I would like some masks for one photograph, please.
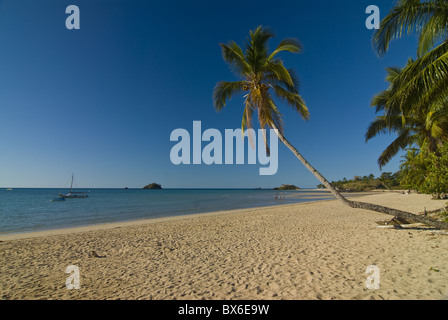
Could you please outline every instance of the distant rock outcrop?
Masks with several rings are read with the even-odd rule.
[[[162,189],[162,186],[160,184],[154,183],[150,183],[152,184],[149,184],[143,187],[143,189]]]
[[[283,184],[282,186],[278,188],[274,188],[274,190],[299,190],[301,189],[294,185],[287,185]]]

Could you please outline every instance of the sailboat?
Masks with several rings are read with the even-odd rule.
[[[59,193],[59,196],[64,199],[71,198],[87,198],[88,196],[89,195],[85,192],[73,192],[72,190],[74,178],[74,174],[72,174],[71,184],[70,188],[70,192],[67,194],[65,194]]]

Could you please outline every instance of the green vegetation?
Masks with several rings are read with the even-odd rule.
[[[162,186],[160,184],[154,183],[150,183],[152,184],[149,184],[143,187],[143,189],[162,189]]]
[[[299,190],[301,189],[294,185],[287,185],[283,184],[281,187],[275,188],[273,189],[276,190],[284,190],[282,191],[289,190]]]
[[[440,211],[439,216],[442,220],[443,222],[448,223],[448,212],[444,210],[442,211]],[[447,205],[446,208],[448,205],[448,203]]]
[[[417,59],[407,66],[397,82],[398,88],[396,92],[390,99],[394,103],[402,103],[403,111],[423,107],[429,107],[439,102],[445,102],[448,90],[448,79],[446,75],[448,48],[448,30],[447,26],[448,12],[448,4],[446,0],[398,0],[396,4],[381,23],[381,28],[374,34],[373,45],[379,54],[384,55],[388,50],[390,43],[394,40],[413,33],[418,36]]]
[[[447,74],[448,66],[448,2],[444,0],[399,0],[382,22],[381,27],[374,36],[373,43],[380,55],[385,54],[391,41],[407,34],[416,33],[418,37],[417,60],[409,59],[404,68],[392,67],[387,69],[388,88],[374,97],[371,104],[380,115],[370,124],[366,134],[366,142],[381,133],[395,133],[398,137],[383,152],[377,160],[381,168],[401,150],[407,151],[398,174],[398,180],[402,187],[433,195],[435,199],[445,198],[448,191],[448,78]]]
[[[432,106],[421,106],[417,108],[412,108],[412,106],[407,106],[407,111],[402,103],[394,103],[390,98],[396,93],[398,84],[396,82],[403,73],[405,69],[397,68],[388,68],[387,73],[388,89],[376,95],[372,100],[372,106],[376,107],[377,113],[382,113],[382,115],[377,117],[370,125],[365,136],[367,141],[382,133],[396,133],[398,137],[385,149],[377,161],[381,167],[388,163],[399,151],[410,147],[417,146],[425,151],[429,153],[436,153],[438,146],[442,146],[448,135],[448,121],[447,114],[448,110],[446,104],[436,104]],[[412,64],[412,60],[409,60],[407,65]]]
[[[432,194],[433,199],[448,199],[448,145],[444,144],[436,149],[434,153],[427,151],[424,147],[422,150],[414,149],[409,149],[402,162],[400,174],[400,182],[405,188],[414,189],[422,193]]]
[[[444,145],[436,149],[438,154],[427,151],[422,151],[416,148],[409,148],[401,163],[400,169],[397,173],[386,172],[382,173],[380,177],[375,177],[372,173],[368,176],[356,176],[349,180],[345,178],[341,180],[331,182],[334,187],[342,192],[356,192],[385,189],[390,190],[412,190],[420,193],[431,194],[434,199],[448,199],[448,145]],[[318,184],[317,188],[325,188],[324,184]]]
[[[401,189],[399,181],[399,173],[395,173],[385,172],[381,176],[377,178],[372,174],[368,176],[356,176],[350,180],[344,178],[338,181],[332,181],[332,185],[340,191],[343,192],[360,192],[374,190],[390,190]],[[324,188],[326,186],[320,184],[316,187],[320,188]]]
[[[331,182],[334,187],[340,191],[347,192],[355,192],[384,189],[391,190],[412,190],[420,193],[431,194],[434,199],[448,199],[448,145],[444,144],[436,149],[434,153],[429,152],[425,146],[421,150],[417,148],[409,148],[406,155],[402,156],[401,166],[399,171],[395,173],[386,172],[382,173],[380,177],[375,177],[372,173],[368,176],[356,176],[350,180],[344,178],[341,180]],[[318,184],[317,188],[325,188],[324,184]]]

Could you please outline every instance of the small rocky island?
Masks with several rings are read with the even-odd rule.
[[[154,183],[150,183],[152,184],[149,184],[143,187],[143,189],[162,189],[162,186],[160,184]]]
[[[287,185],[283,184],[281,187],[275,188],[273,189],[276,190],[280,190],[284,191],[288,190],[292,190],[297,191],[301,189],[294,185]]]

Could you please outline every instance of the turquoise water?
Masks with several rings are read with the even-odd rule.
[[[59,189],[45,189],[41,188],[29,189],[22,188],[10,190],[2,188],[0,192],[0,234],[36,231],[91,225],[103,223],[116,222],[192,214],[225,210],[278,205],[311,201],[310,198],[300,196],[300,192],[283,192],[286,196],[285,200],[275,200],[275,195],[279,192],[274,190],[200,189],[168,189],[160,190],[124,189],[91,189],[87,199],[68,199],[64,201],[51,202],[60,192],[67,193],[69,190]],[[311,200],[320,200],[318,197]]]

